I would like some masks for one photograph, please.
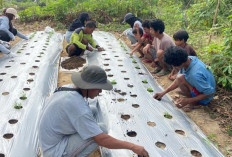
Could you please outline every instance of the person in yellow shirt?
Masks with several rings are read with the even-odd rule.
[[[74,56],[78,56],[83,55],[84,51],[86,50],[93,51],[93,48],[97,48],[98,51],[104,51],[104,48],[103,48],[96,44],[92,37],[92,34],[96,27],[96,25],[93,21],[89,21],[85,24],[87,25],[84,27],[79,28],[74,31],[71,37],[70,42],[67,46],[66,48],[67,54],[68,52],[69,57]],[[88,45],[90,44],[91,46]]]

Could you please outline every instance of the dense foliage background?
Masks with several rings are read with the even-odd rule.
[[[126,13],[131,12],[142,19],[149,19],[160,18],[165,22],[166,28],[165,32],[172,36],[177,31],[180,29],[185,29],[190,35],[189,43],[197,50],[198,55],[208,66],[212,70],[217,81],[217,84],[230,90],[232,89],[232,0],[142,0],[144,1],[138,0],[4,0],[0,0],[0,4],[4,7],[12,6],[19,10],[20,20],[23,22],[46,20],[52,20],[56,21],[59,28],[67,28],[73,19],[77,18],[80,12],[84,11],[89,12],[92,18],[97,21],[100,28],[109,31],[118,31],[122,32],[128,26],[124,25],[121,25],[123,18]]]

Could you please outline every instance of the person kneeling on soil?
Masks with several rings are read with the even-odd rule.
[[[29,38],[18,31],[13,27],[12,21],[17,18],[19,17],[16,10],[13,8],[7,8],[9,9],[4,9],[3,14],[4,15],[0,16],[0,52],[2,52],[9,55],[12,52],[9,49],[11,48],[10,44],[7,42],[13,41],[15,40],[15,36],[17,36],[23,39],[28,40]]]
[[[199,105],[207,106],[210,102],[212,99],[215,92],[215,80],[213,75],[210,70],[207,69],[205,64],[201,61],[195,56],[188,56],[188,53],[182,48],[178,46],[172,46],[166,50],[164,56],[164,60],[167,64],[171,65],[178,70],[179,70],[179,73],[177,77],[169,87],[162,92],[158,93],[157,92],[154,96],[155,99],[159,100],[167,93],[179,87],[181,91],[181,93],[187,97],[188,98],[181,98],[177,101],[176,105],[178,108],[182,108],[185,110],[184,111],[188,112],[195,108],[199,107]]]
[[[132,32],[135,37],[137,41],[141,41],[143,39],[141,39],[143,35],[143,31],[142,28],[135,28],[137,29],[133,29]],[[142,44],[141,44],[138,42],[137,42],[134,49],[129,53],[130,55],[131,56],[132,56],[134,52],[138,51],[139,52],[141,56],[139,58],[143,57],[143,54],[141,48],[142,48]]]
[[[148,152],[141,146],[128,142],[119,140],[112,137],[106,134],[107,131],[103,123],[98,125],[94,117],[94,112],[97,113],[97,109],[92,108],[93,105],[88,105],[87,99],[90,98],[92,99],[98,96],[102,91],[102,89],[106,90],[110,90],[113,88],[111,83],[107,78],[105,71],[101,68],[94,65],[89,65],[91,66],[84,67],[82,71],[80,72],[73,73],[71,78],[74,85],[68,85],[73,88],[61,87],[57,88],[54,94],[50,98],[46,106],[47,106],[43,114],[40,122],[39,135],[39,140],[42,151],[44,157],[68,157],[72,156],[85,157],[91,154],[97,149],[98,145],[111,149],[127,149],[131,150],[137,154],[144,157],[148,157]]]
[[[69,56],[70,57],[75,55],[78,56],[83,55],[84,51],[86,50],[93,51],[93,48],[97,48],[99,52],[100,51],[104,51],[104,49],[95,43],[95,42],[92,37],[92,34],[96,27],[96,24],[92,21],[88,21],[85,27],[79,28],[74,31],[71,37],[70,43],[67,45],[66,50]],[[88,46],[89,43],[92,47]]]

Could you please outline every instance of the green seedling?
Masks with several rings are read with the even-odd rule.
[[[141,81],[146,84],[149,82],[146,80]]]
[[[171,119],[173,117],[167,112],[165,112],[164,115],[165,118]]]
[[[133,58],[133,56],[128,57],[131,58]]]
[[[137,69],[140,69],[140,67],[138,66],[134,67]]]
[[[26,100],[27,98],[26,94],[27,93],[23,92],[21,97],[19,98],[22,100]]]
[[[136,63],[138,62],[134,59],[133,58],[132,63]]]
[[[14,108],[17,109],[22,109],[22,104],[20,103],[15,102],[14,104]]]
[[[147,88],[148,93],[149,92],[153,92],[153,89],[151,88]]]
[[[17,51],[16,53],[21,53],[21,51]]]
[[[113,80],[110,82],[114,85],[118,83],[114,80]]]

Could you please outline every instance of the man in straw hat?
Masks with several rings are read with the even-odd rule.
[[[62,87],[58,88],[48,101],[47,106],[43,114],[40,124],[39,135],[40,145],[42,149],[43,157],[68,157],[73,156],[84,157],[89,155],[97,149],[98,145],[111,149],[129,149],[139,155],[146,157],[148,156],[148,152],[141,146],[124,141],[119,140],[107,135],[105,129],[103,125],[99,126],[96,121],[91,110],[91,106],[87,104],[86,98],[95,98],[100,93],[104,90],[110,90],[113,88],[110,82],[107,78],[105,71],[101,68],[97,66],[92,65],[83,68],[82,72],[73,73],[71,78],[74,85],[73,88],[68,88]]]

